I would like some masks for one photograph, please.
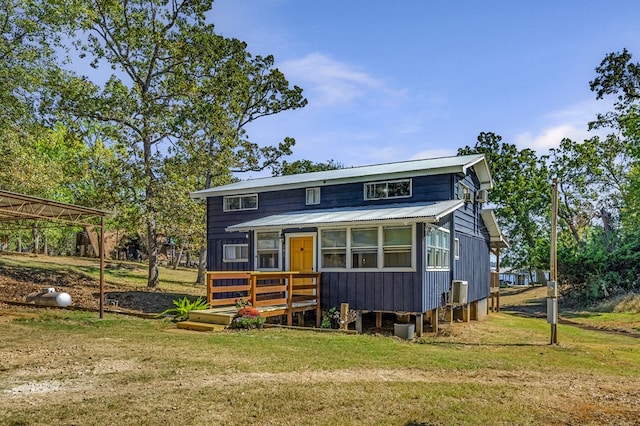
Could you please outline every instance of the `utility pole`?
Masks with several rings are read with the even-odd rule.
[[[547,289],[547,321],[551,326],[551,335],[550,344],[558,344],[557,333],[558,301],[557,272],[557,248],[558,204],[558,180],[554,177],[552,185],[552,198],[551,221],[550,256],[550,278]]]

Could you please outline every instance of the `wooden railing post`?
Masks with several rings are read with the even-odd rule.
[[[253,305],[253,306],[257,306],[257,294],[256,290],[257,282],[257,275],[253,274],[252,273],[248,279],[249,280],[248,284],[250,284],[250,290],[248,296],[248,297],[251,301]]]

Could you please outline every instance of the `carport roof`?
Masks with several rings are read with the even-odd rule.
[[[45,199],[11,192],[0,190],[0,222],[4,222],[28,219],[32,220],[37,219],[51,220],[64,223],[84,226],[95,225],[95,220],[104,217],[106,213],[100,210]]]

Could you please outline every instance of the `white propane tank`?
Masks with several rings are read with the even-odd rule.
[[[26,297],[26,301],[29,303],[33,302],[37,305],[49,306],[58,307],[66,307],[71,305],[72,301],[71,297],[68,293],[62,292],[56,292],[54,288],[47,288],[40,292],[29,293]]]

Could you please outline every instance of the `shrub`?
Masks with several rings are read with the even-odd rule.
[[[236,302],[237,312],[233,319],[229,325],[229,328],[234,329],[242,329],[261,328],[265,322],[265,318],[261,316],[260,311],[251,305],[251,301],[245,301],[241,299]]]
[[[190,301],[186,296],[181,299],[173,300],[175,307],[165,310],[156,317],[164,316],[170,314],[175,314],[174,321],[182,321],[187,319],[189,314],[193,310],[199,310],[208,309],[209,305],[207,301],[200,297],[193,301]]]

